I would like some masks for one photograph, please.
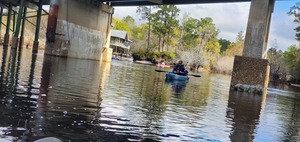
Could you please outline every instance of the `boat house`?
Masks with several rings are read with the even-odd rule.
[[[111,37],[110,48],[114,49],[113,50],[113,54],[114,56],[125,57],[129,57],[130,55],[130,43],[133,41],[129,40],[128,35],[126,31],[116,30],[112,30]]]

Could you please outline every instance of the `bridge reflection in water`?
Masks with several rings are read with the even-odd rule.
[[[4,48],[0,50],[1,55],[0,90],[0,141],[30,141],[49,136],[56,137],[64,141],[140,141],[144,140],[155,141],[297,141],[299,136],[300,109],[298,104],[299,96],[299,89],[285,86],[285,91],[279,86],[270,86],[265,96],[251,95],[245,93],[229,92],[230,76],[203,74],[201,78],[192,77],[184,84],[176,84],[176,82],[165,82],[165,74],[154,71],[155,67],[127,62],[115,61],[110,64],[101,64],[97,61],[55,57],[51,56],[44,56],[42,52],[33,56],[30,50],[25,49],[21,52]]]

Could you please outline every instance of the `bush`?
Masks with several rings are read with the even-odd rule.
[[[217,73],[230,74],[232,73],[234,58],[235,57],[224,56],[220,58],[219,58],[216,64],[215,66],[214,64],[213,71],[213,72]]]
[[[144,51],[139,51],[137,52],[132,53],[133,60],[141,60],[146,58],[145,54],[146,56],[146,52]]]
[[[162,51],[161,58],[168,60],[171,60],[176,59],[177,55],[173,52],[168,51],[164,51],[163,53]]]
[[[163,52],[150,52],[142,51],[138,51],[133,53],[132,54],[132,58],[133,56],[134,60],[148,60],[150,61],[157,60],[157,61],[161,59],[166,60],[164,61],[176,59],[177,56],[176,55],[174,52],[167,51]]]

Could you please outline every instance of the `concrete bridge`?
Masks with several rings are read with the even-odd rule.
[[[46,38],[45,54],[59,56],[87,59],[100,60],[101,55],[103,61],[110,61],[112,52],[109,47],[113,10],[113,6],[155,5],[178,4],[224,3],[229,2],[251,2],[250,10],[244,48],[243,52],[243,56],[239,56],[235,57],[234,66],[232,77],[232,87],[238,84],[244,84],[252,86],[260,86],[265,89],[268,85],[269,67],[267,59],[266,61],[267,46],[270,23],[275,1],[273,0],[0,0],[1,12],[0,22],[2,23],[3,9],[8,9],[5,38],[4,39],[4,46],[8,46],[10,37],[10,22],[11,12],[18,12],[18,17],[13,30],[11,48],[16,49],[18,45],[22,45],[24,32],[24,20],[26,20],[26,12],[27,8],[36,9],[37,13],[35,39],[33,45],[33,51],[35,54],[38,50],[40,21],[43,10],[41,5],[50,4],[50,10],[48,16],[48,20]],[[19,6],[18,11],[12,9],[15,6]]]

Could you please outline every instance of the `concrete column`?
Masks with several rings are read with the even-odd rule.
[[[12,40],[12,48],[16,48],[18,47],[19,35],[20,28],[21,24],[21,21],[23,16],[23,12],[24,0],[21,0],[20,3],[19,9],[18,13],[17,22],[15,26],[16,26],[14,30],[14,36]],[[15,20],[15,15],[14,18]]]
[[[231,84],[231,89],[237,90],[245,92],[254,92],[258,94],[264,94],[266,90],[268,85],[270,68],[269,65],[268,60],[265,59],[267,54],[267,46],[271,15],[273,10],[274,4],[274,0],[252,0],[250,10],[247,28],[245,42],[243,52],[243,56],[236,56],[234,62],[232,77]]]
[[[15,23],[16,17],[16,13],[14,9],[12,9],[13,11],[12,10],[13,15],[12,13],[13,17],[12,20],[13,20],[12,24],[13,28],[12,29],[14,33],[15,29],[16,25],[15,27],[16,21]]]
[[[10,34],[9,35],[10,29],[10,25],[11,17],[12,5],[13,4],[9,3],[8,10],[7,19],[6,28],[6,32],[4,37],[4,41],[3,45],[6,46],[8,46],[9,42]]]
[[[108,33],[107,31],[109,27],[107,25],[113,12],[113,8],[107,5],[100,3],[96,4],[92,1],[82,0],[51,0],[49,5],[52,5],[50,9],[48,20],[47,39],[45,51],[45,54],[59,56],[71,57],[76,58],[86,59],[99,60],[102,52],[102,48],[104,47],[106,42]],[[55,10],[57,12],[57,16],[55,20]],[[51,28],[48,28],[50,24]],[[56,24],[55,26],[52,24]]]
[[[108,33],[106,38],[106,42],[101,54],[100,59],[101,62],[111,62],[112,58],[112,54],[113,50],[114,49],[110,48],[111,32],[112,32],[113,26],[111,26],[112,19],[111,18],[108,22],[108,31],[107,31]]]
[[[33,48],[32,53],[37,53],[38,51],[39,43],[38,39],[39,39],[40,26],[41,18],[42,4],[42,0],[39,0],[38,7],[37,15],[36,26],[35,38],[33,44]]]
[[[258,58],[262,59],[266,59],[267,51],[267,46],[269,31],[271,16],[274,6],[274,0],[252,0],[251,4],[250,11],[247,28],[244,46],[243,52],[243,56],[248,57]]]
[[[1,43],[2,30],[1,31],[2,27],[2,19],[3,13],[3,9],[4,8],[0,7],[0,41]]]
[[[111,62],[112,58],[112,48],[103,48],[101,55],[100,61],[103,62]]]
[[[24,43],[24,39],[25,27],[26,19],[27,7],[24,7],[23,15],[22,22],[21,30],[21,34],[19,42],[19,50],[23,50],[22,49]]]

